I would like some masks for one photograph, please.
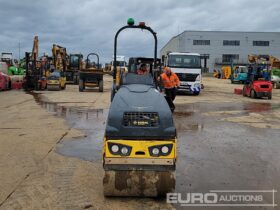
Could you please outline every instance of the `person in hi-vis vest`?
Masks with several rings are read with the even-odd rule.
[[[171,71],[170,67],[166,67],[165,66],[164,71],[165,72],[160,75],[160,79],[164,87],[165,92],[166,96],[166,99],[169,105],[172,112],[175,110],[175,106],[173,102],[175,99],[177,92],[177,88],[179,87],[180,83],[180,81],[178,77],[175,73]]]

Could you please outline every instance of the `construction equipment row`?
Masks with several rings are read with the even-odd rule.
[[[234,65],[233,61],[232,61],[230,66],[222,66],[221,71],[217,70],[214,70],[213,76],[217,78],[227,79],[231,79],[231,83],[245,83],[248,79],[248,67],[253,65],[251,63],[255,63],[261,71],[260,74],[266,74],[269,76],[267,80],[271,81],[273,88],[277,88],[276,89],[280,88],[280,60],[277,58],[273,56],[255,55],[251,54],[253,55],[248,55],[248,65],[246,66],[239,66]]]
[[[8,89],[11,87],[10,82],[12,75],[16,75],[21,76],[21,83],[25,90],[62,90],[66,88],[66,84],[79,84],[79,91],[83,91],[88,87],[98,87],[99,91],[103,93],[103,74],[112,74],[112,68],[108,71],[104,71],[99,62],[99,55],[95,53],[90,53],[87,57],[86,61],[83,60],[83,54],[72,54],[68,55],[65,47],[53,44],[52,51],[52,56],[42,55],[44,56],[39,57],[39,41],[38,36],[34,36],[32,52],[26,52],[24,58],[17,62],[13,58],[11,53],[2,53],[0,65],[1,77],[1,89]],[[97,61],[96,62],[89,57],[93,55],[96,55]]]

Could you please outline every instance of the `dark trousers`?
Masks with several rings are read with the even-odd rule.
[[[175,99],[177,92],[177,88],[173,88],[167,89],[165,87],[165,92],[166,96],[165,97],[172,112],[175,110],[175,106],[173,102]]]

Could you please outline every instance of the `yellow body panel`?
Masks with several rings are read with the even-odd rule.
[[[60,77],[59,80],[48,80],[47,83],[49,85],[61,85],[59,86],[63,88],[65,86],[66,82],[66,77]]]
[[[218,77],[218,72],[213,72],[213,77]]]
[[[171,144],[173,145],[172,150],[170,154],[166,156],[162,156],[156,157],[156,158],[172,158],[172,159],[176,158],[176,139],[164,140],[108,140],[104,139],[104,145],[103,152],[106,158],[122,157],[123,158],[154,158],[155,157],[150,155],[149,151],[149,147],[153,146]],[[131,146],[132,148],[131,154],[128,156],[115,155],[110,153],[109,148],[107,145],[109,142],[112,143],[122,144],[124,145]],[[140,151],[146,153],[142,155],[135,154],[135,153]]]
[[[59,84],[59,80],[48,80],[47,84],[50,85],[54,84],[52,85],[58,85]]]
[[[223,66],[222,69],[224,77],[224,79],[229,79],[231,75],[231,66]]]
[[[66,77],[60,77],[60,81],[61,87],[64,87],[66,84]]]
[[[50,76],[50,72],[51,71],[47,70],[45,71],[45,75],[43,76],[48,77]]]

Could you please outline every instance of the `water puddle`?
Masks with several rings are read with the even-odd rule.
[[[279,176],[279,142],[279,131],[270,129],[261,129],[232,122],[220,121],[221,117],[234,116],[246,116],[252,113],[257,113],[265,116],[274,110],[280,108],[280,104],[258,103],[244,103],[240,102],[235,104],[229,103],[212,103],[178,104],[173,115],[177,130],[178,138],[177,145],[176,182],[176,192],[181,193],[184,195],[189,192],[207,192],[212,189],[234,189],[239,186],[245,189],[255,189],[256,183],[262,186],[266,189],[271,189],[270,180],[276,180]],[[108,109],[93,109],[81,106],[70,106],[65,102],[55,103],[48,101],[42,96],[34,94],[35,101],[45,109],[59,117],[64,118],[67,124],[76,129],[82,130],[85,135],[63,140],[56,146],[56,152],[63,155],[77,158],[89,161],[101,161],[102,157],[102,148],[104,131],[108,113]],[[207,113],[214,113],[214,115],[204,115]],[[179,210],[181,206],[175,205]]]
[[[106,124],[106,119],[108,114],[108,110],[98,109],[83,109],[71,107],[62,107],[58,106],[56,112],[58,116],[64,116],[66,122],[76,129],[82,130],[85,134],[85,136],[76,138],[68,139],[63,140],[60,145],[57,146],[56,151],[57,152],[63,155],[74,157],[85,160],[90,161],[102,160],[102,149],[104,133],[105,128]]]
[[[199,103],[191,104],[180,104],[176,106],[176,110],[175,114],[189,116],[193,115],[196,112],[203,113],[207,112],[224,111],[237,111],[254,112],[258,113],[259,112],[267,112],[276,109],[280,109],[280,104],[262,103],[258,102],[254,102],[232,103],[205,103],[197,102]]]
[[[63,140],[56,148],[57,152],[63,155],[80,158],[81,159],[90,161],[101,160],[102,156],[102,145],[107,116],[108,114],[108,109],[91,109],[87,107],[77,106],[67,106],[68,102],[62,102],[56,103],[48,101],[47,98],[39,94],[31,93],[34,97],[36,102],[43,108],[53,113],[57,116],[65,119],[67,124],[76,129],[82,130],[85,134],[84,136],[70,139]],[[280,105],[274,105],[267,103],[240,103],[236,104],[224,103],[198,103],[194,104],[180,104],[176,106],[176,110],[173,115],[179,137],[182,141],[182,146],[186,136],[201,135],[203,134],[194,134],[197,132],[201,133],[202,131],[209,132],[215,132],[218,125],[218,129],[222,129],[226,132],[231,129],[227,125],[219,124],[218,120],[222,114],[220,113],[230,114],[234,114],[235,116],[246,115],[253,112],[266,112],[280,108]],[[215,115],[210,117],[205,117],[202,113],[215,113]]]
[[[222,115],[246,116],[252,113],[258,113],[265,116],[276,109],[280,109],[280,104],[260,103],[253,103],[255,102],[241,103],[212,103],[178,104],[174,113],[174,121],[176,125],[178,136],[178,158],[176,168],[176,192],[181,193],[184,195],[189,192],[207,192],[212,189],[233,189],[241,187],[245,189],[255,189],[256,183],[266,189],[271,189],[270,180],[276,180],[279,176],[279,143],[279,131],[270,129],[263,129],[242,125],[238,123],[221,121],[219,120]],[[33,95],[38,104],[49,111],[60,117],[64,118],[68,124],[72,127],[83,131],[86,135],[70,139],[65,139],[57,146],[56,151],[60,154],[89,161],[100,161],[102,158],[102,145],[105,126],[108,113],[108,109],[91,109],[87,107],[77,106],[70,106],[63,102],[55,103],[48,101],[42,96],[38,94]],[[214,113],[214,115],[204,115],[207,113]],[[181,206],[176,206],[179,210]]]
[[[102,159],[102,149],[105,126],[108,113],[108,109],[94,109],[87,107],[71,106],[67,106],[68,102],[62,102],[56,103],[48,101],[47,98],[37,93],[29,92],[34,98],[36,102],[43,108],[54,114],[56,116],[64,118],[67,124],[74,129],[78,129],[83,131],[85,135],[63,140],[57,145],[56,152],[63,155],[77,158],[89,161],[94,161]]]

